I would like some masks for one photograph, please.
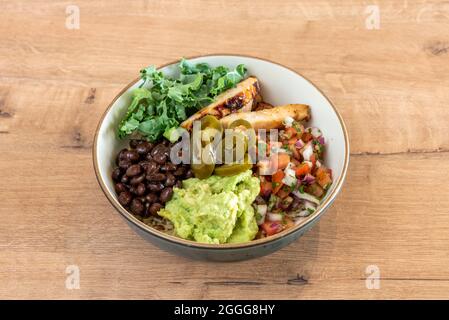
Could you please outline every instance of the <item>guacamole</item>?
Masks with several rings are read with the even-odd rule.
[[[174,224],[176,234],[182,238],[204,243],[218,244],[223,243],[237,243],[246,242],[254,239],[258,229],[252,204],[260,190],[260,183],[258,178],[252,176],[252,171],[248,170],[237,175],[225,177],[213,176],[203,180],[195,178],[184,180],[182,189],[175,188],[173,198],[166,204],[165,208],[159,211],[159,215],[165,217]]]

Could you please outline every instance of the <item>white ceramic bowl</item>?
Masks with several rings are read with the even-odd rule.
[[[336,109],[321,91],[309,81],[295,71],[273,62],[253,57],[233,55],[210,55],[198,57],[188,59],[195,63],[205,62],[213,66],[224,65],[232,68],[239,64],[245,64],[248,70],[248,74],[255,76],[259,79],[264,100],[274,105],[279,105],[292,103],[310,104],[312,117],[308,124],[320,128],[326,140],[325,165],[332,169],[334,182],[317,210],[305,220],[298,225],[270,237],[239,244],[226,244],[216,245],[199,243],[182,239],[165,234],[144,224],[129,213],[118,202],[111,177],[111,173],[115,165],[115,155],[129,143],[125,140],[121,141],[116,136],[116,127],[125,113],[131,99],[131,91],[141,84],[140,78],[134,81],[120,92],[111,103],[102,117],[96,131],[93,148],[93,157],[95,172],[100,185],[107,198],[117,210],[139,234],[161,248],[187,257],[211,260],[228,261],[252,258],[268,254],[282,248],[296,239],[315,224],[335,199],[343,184],[349,163],[349,144],[347,131],[340,115]],[[177,61],[160,67],[159,70],[171,76],[177,76]]]

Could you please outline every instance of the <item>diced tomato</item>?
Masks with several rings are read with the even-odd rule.
[[[261,226],[267,235],[268,236],[274,235],[274,234],[278,233],[283,230],[283,227],[281,223],[277,222],[265,221]]]
[[[293,145],[289,145],[289,148],[292,153],[293,159],[295,159],[299,161],[300,161],[301,157],[299,150],[296,148],[294,144]],[[291,161],[293,162],[292,159]]]
[[[310,163],[311,161],[314,168],[316,164],[316,162],[318,158],[316,154],[317,153],[313,153],[310,158]]]
[[[260,193],[261,195],[266,197],[270,195],[272,191],[272,182],[266,181],[262,182],[261,181],[260,188]]]
[[[292,128],[294,127],[290,127],[286,129],[285,130],[285,137],[288,139],[295,138],[297,133],[296,129]]]
[[[271,193],[275,194],[280,190],[283,184],[282,181],[285,175],[283,171],[282,170],[278,170],[272,177],[272,182],[274,183],[273,188],[273,192]]]
[[[278,168],[276,169],[285,169],[290,161],[290,157],[289,154],[285,153],[276,153],[278,154],[273,154],[272,157],[273,164]]]
[[[290,193],[290,188],[288,186],[284,185],[284,186],[280,188],[280,190],[275,194],[282,199],[286,198]]]
[[[307,174],[311,172],[309,165],[307,163],[303,163],[295,169],[296,176],[299,178],[299,177]]]
[[[313,135],[312,134],[308,132],[304,132],[302,136],[301,135],[301,139],[304,140],[302,141],[306,143],[312,140],[313,139]]]
[[[326,188],[332,181],[331,175],[328,169],[321,167],[316,170],[316,180],[319,185],[324,188]]]
[[[305,142],[306,143],[313,139],[313,137],[311,133],[309,132],[304,132],[301,137],[301,140]]]
[[[318,198],[320,198],[324,193],[324,191],[322,187],[315,182],[315,183],[312,184],[306,187],[306,192],[311,194]]]
[[[298,160],[294,158],[292,159],[291,160],[291,161],[295,167],[302,165],[300,164],[302,163]]]

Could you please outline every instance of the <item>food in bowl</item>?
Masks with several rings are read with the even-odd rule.
[[[185,239],[192,239],[199,242],[208,243],[237,243],[251,241],[256,236],[258,229],[252,204],[259,193],[260,189],[259,179],[252,176],[251,169],[240,173],[224,177],[213,175],[205,179],[192,178],[183,181],[183,188],[175,188],[173,199],[167,203],[166,207],[157,213],[174,223],[176,234]]]
[[[325,167],[325,140],[319,128],[304,127],[311,116],[310,106],[302,104],[274,106],[264,101],[260,91],[261,84],[256,77],[246,76],[245,65],[238,65],[232,71],[223,66],[213,68],[204,63],[194,65],[183,59],[179,64],[179,76],[170,78],[152,67],[143,70],[140,75],[145,81],[141,87],[134,90],[132,101],[125,116],[118,127],[119,138],[131,137],[130,147],[121,151],[117,156],[116,167],[112,173],[119,202],[138,219],[157,229],[185,239],[212,244],[247,242],[256,239],[271,236],[294,226],[315,211],[332,183],[332,171]]]

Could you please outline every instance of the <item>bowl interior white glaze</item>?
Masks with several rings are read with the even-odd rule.
[[[349,147],[343,122],[330,102],[314,85],[300,75],[285,67],[268,61],[250,57],[240,56],[217,55],[213,56],[206,56],[190,59],[193,63],[206,62],[212,66],[224,65],[233,68],[239,64],[245,64],[248,69],[248,74],[255,76],[259,79],[264,100],[274,105],[297,103],[307,104],[311,106],[312,119],[307,124],[321,129],[326,140],[325,165],[332,169],[334,182],[323,201],[324,204],[327,198],[332,196],[341,186],[348,163]],[[97,134],[96,145],[97,173],[110,193],[115,196],[114,185],[110,175],[113,169],[116,155],[118,151],[127,145],[128,141],[118,139],[116,135],[117,126],[124,115],[131,99],[131,91],[141,84],[141,80],[129,88],[113,103],[99,127]],[[168,75],[175,77],[178,73],[177,62],[159,69]],[[315,218],[314,213],[309,219]]]

